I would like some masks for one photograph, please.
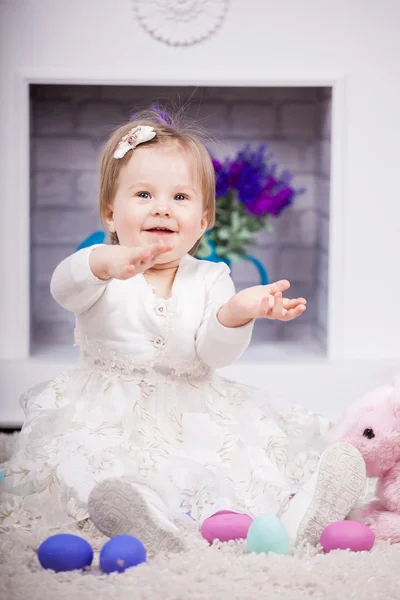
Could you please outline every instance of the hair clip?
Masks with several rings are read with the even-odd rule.
[[[137,145],[150,140],[154,138],[156,134],[153,127],[149,126],[144,126],[140,125],[134,128],[133,128],[123,137],[119,143],[117,148],[114,153],[114,158],[119,159],[123,158],[128,151],[134,149]]]

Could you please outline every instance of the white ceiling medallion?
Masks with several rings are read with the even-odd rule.
[[[153,37],[169,45],[176,46],[188,46],[209,38],[221,25],[224,19],[230,0],[133,0],[134,8],[137,17],[143,28]]]

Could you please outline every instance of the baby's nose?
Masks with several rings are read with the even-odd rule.
[[[153,212],[156,215],[166,215],[170,214],[171,210],[171,208],[170,204],[168,200],[161,199],[159,200],[158,200],[154,203]]]

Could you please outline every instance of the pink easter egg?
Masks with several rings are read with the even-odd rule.
[[[355,552],[362,551],[369,551],[373,547],[375,540],[375,536],[372,530],[362,523],[351,521],[339,521],[329,525],[323,532],[320,538],[320,542],[325,553],[339,549],[344,550],[348,549]]]
[[[246,539],[249,528],[253,520],[249,515],[227,511],[221,511],[216,513],[205,520],[201,528],[201,534],[210,544],[217,539],[223,542],[233,540]]]

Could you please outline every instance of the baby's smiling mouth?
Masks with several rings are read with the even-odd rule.
[[[146,229],[145,232],[155,235],[163,236],[168,235],[170,235],[176,233],[176,231],[174,231],[168,228],[164,227],[153,227],[155,228]]]

